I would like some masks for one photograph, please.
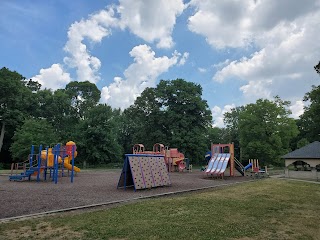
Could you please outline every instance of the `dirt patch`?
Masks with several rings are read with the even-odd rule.
[[[41,223],[31,227],[30,226],[18,228],[14,230],[6,231],[4,233],[3,239],[11,240],[24,239],[51,239],[60,240],[65,239],[67,235],[69,239],[80,239],[82,238],[84,234],[80,232],[76,231],[64,226],[62,227],[54,227],[50,224],[52,223],[45,222],[41,222]]]
[[[133,188],[123,189],[117,189],[117,186],[121,171],[119,170],[107,171],[84,172],[77,175],[72,184],[69,177],[59,178],[58,184],[54,184],[51,180],[36,182],[36,180],[20,182],[10,182],[7,176],[0,176],[1,193],[0,204],[0,220],[6,218],[58,210],[62,209],[79,207],[89,205],[105,203],[116,201],[131,201],[138,198],[145,197],[149,197],[161,194],[168,194],[173,192],[190,190],[191,189],[206,187],[215,187],[238,182],[242,182],[250,180],[250,178],[244,177],[231,177],[225,176],[224,180],[218,179],[212,179],[204,178],[203,172],[197,171],[190,173],[170,173],[170,177],[172,185],[168,187],[161,187],[143,190],[139,190],[135,192]]]

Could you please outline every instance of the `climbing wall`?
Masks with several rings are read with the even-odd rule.
[[[158,167],[158,164],[156,163],[157,159],[156,157],[149,157],[149,162],[151,169],[153,177],[155,184],[155,186],[162,186],[164,185],[162,180],[162,176]]]
[[[169,176],[163,156],[149,155],[129,154],[131,155],[126,156],[124,167],[119,180],[118,187],[124,187],[129,186],[126,184],[134,185],[135,190],[169,185],[171,184]]]
[[[156,164],[161,175],[162,181],[162,183],[165,187],[167,185],[171,185],[170,177],[169,176],[165,162],[163,157],[156,157],[156,161],[155,164]]]
[[[135,187],[135,189],[142,189],[146,188],[145,183],[143,172],[141,166],[139,159],[139,157],[133,156],[129,156],[128,158],[129,164],[131,169],[132,177]]]

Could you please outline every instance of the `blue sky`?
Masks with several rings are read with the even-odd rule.
[[[216,1],[212,0],[193,0],[189,1],[175,0],[122,0],[118,1],[88,0],[69,1],[59,0],[0,0],[0,46],[1,50],[0,67],[7,67],[20,73],[24,76],[39,81],[44,87],[53,89],[62,88],[70,81],[81,81],[88,80],[97,84],[102,93],[101,101],[115,107],[127,108],[146,87],[153,87],[162,79],[170,80],[180,78],[200,84],[203,88],[203,98],[207,100],[217,126],[223,126],[223,113],[229,110],[233,107],[253,102],[260,98],[271,98],[276,95],[292,102],[292,116],[297,117],[303,113],[303,95],[310,90],[312,84],[318,85],[319,78],[312,67],[320,60],[320,33],[317,26],[320,21],[320,0],[270,0],[266,1],[256,0],[241,1],[237,0]]]

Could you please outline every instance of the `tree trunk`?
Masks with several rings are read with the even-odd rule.
[[[3,120],[0,134],[0,153],[3,145],[3,144],[5,129],[5,123]]]

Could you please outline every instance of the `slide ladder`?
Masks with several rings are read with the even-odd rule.
[[[241,162],[235,158],[234,157],[235,167],[239,173],[243,176],[245,175],[245,168]]]

